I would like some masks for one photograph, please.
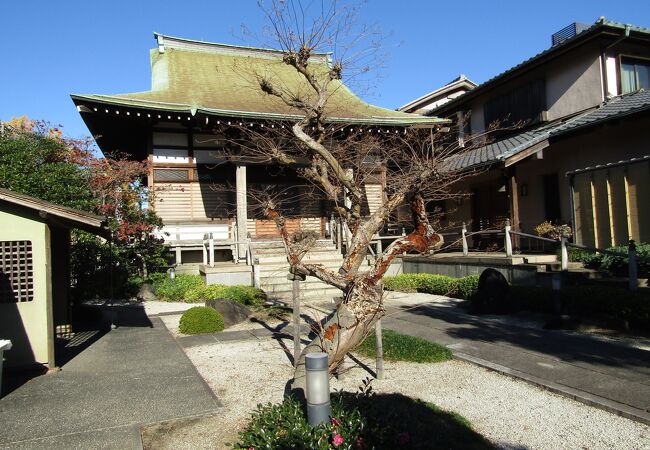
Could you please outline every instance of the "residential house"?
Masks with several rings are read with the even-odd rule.
[[[473,195],[462,202],[447,202],[445,224],[457,226],[466,221],[470,230],[500,228],[508,217],[514,229],[530,233],[544,220],[572,224],[575,242],[600,248],[627,243],[629,239],[650,243],[650,132],[650,29],[617,23],[601,18],[591,26],[573,24],[553,35],[549,48],[457,97],[424,112],[457,121],[460,145],[477,146],[449,161],[452,167],[477,171],[476,175],[464,181],[461,188]],[[426,95],[419,105],[417,100],[408,104],[409,110],[417,111],[426,106]],[[497,130],[484,136],[494,123]]]

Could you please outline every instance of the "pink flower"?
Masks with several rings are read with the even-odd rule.
[[[398,434],[397,438],[400,445],[404,445],[408,443],[410,440],[410,436],[408,432],[404,432],[399,434]]]
[[[339,434],[338,433],[334,436],[333,440],[333,444],[336,446],[337,446],[341,445],[344,441],[344,438]]]

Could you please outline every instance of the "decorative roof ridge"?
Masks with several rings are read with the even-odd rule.
[[[260,56],[282,58],[287,52],[283,50],[269,48],[227,44],[198,40],[191,39],[167,35],[160,33],[154,31],[154,37],[158,43],[158,49],[160,53],[164,53],[166,48],[195,51],[219,54],[248,54],[252,56]],[[313,57],[327,61],[331,58],[332,52],[314,53]]]

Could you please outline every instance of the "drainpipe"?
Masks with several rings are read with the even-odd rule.
[[[603,101],[607,100],[608,96],[608,89],[607,68],[606,57],[607,59],[606,51],[611,48],[628,38],[630,34],[630,30],[631,26],[628,24],[625,25],[624,35],[619,38],[615,41],[604,47],[601,51],[601,56],[600,54],[601,62],[601,67],[603,75]]]

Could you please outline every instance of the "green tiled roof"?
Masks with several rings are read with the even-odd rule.
[[[152,89],[144,92],[110,95],[72,95],[75,101],[88,101],[132,107],[170,111],[268,119],[292,119],[301,117],[300,111],[287,105],[276,97],[262,93],[259,84],[260,77],[269,80],[275,87],[299,98],[314,98],[314,93],[302,76],[282,61],[282,52],[266,49],[259,49],[193,41],[155,34],[161,47],[151,50]],[[342,82],[335,80],[330,83],[326,114],[329,121],[340,122],[391,125],[435,124],[446,121],[435,117],[426,117],[396,111],[368,104],[351,92]],[[328,55],[320,54],[313,57],[313,67],[324,74],[328,71]]]

